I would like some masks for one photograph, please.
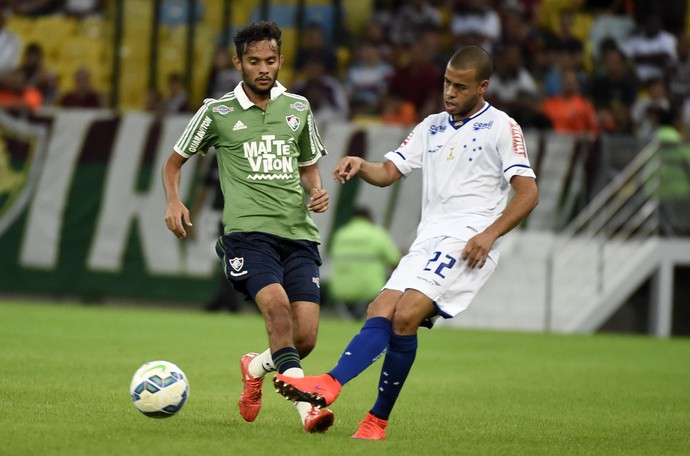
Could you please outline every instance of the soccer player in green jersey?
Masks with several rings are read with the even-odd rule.
[[[309,354],[316,344],[320,304],[319,271],[321,260],[318,250],[319,232],[308,211],[325,212],[330,201],[318,171],[317,161],[326,151],[320,137],[307,99],[289,92],[276,80],[284,59],[281,53],[281,30],[273,23],[259,22],[241,29],[234,36],[236,52],[233,62],[242,75],[242,80],[235,89],[218,99],[207,99],[188,124],[163,168],[163,181],[167,202],[165,221],[169,229],[179,238],[184,238],[191,223],[188,212],[179,195],[181,168],[190,157],[211,147],[215,148],[219,167],[220,181],[225,200],[223,214],[224,234],[217,242],[216,251],[223,261],[227,278],[237,290],[254,299],[264,318],[270,348],[262,353],[247,353],[240,361],[244,387],[238,403],[241,416],[248,422],[254,421],[260,411],[263,377],[272,370],[298,377],[303,376],[300,360]],[[317,408],[306,402],[295,402],[306,432],[324,432],[333,424],[334,418],[330,410]]]

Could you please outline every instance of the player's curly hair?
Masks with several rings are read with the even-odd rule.
[[[474,69],[476,70],[477,81],[489,80],[493,71],[493,64],[492,59],[488,53],[482,48],[477,46],[470,45],[463,47],[456,51],[450,60],[448,65],[452,68],[461,70]]]
[[[241,60],[249,45],[253,43],[268,40],[273,40],[277,43],[279,55],[282,43],[282,32],[275,22],[260,21],[262,22],[253,23],[237,31],[233,38],[236,50],[237,57]]]

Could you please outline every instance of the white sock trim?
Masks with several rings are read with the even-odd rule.
[[[255,377],[263,377],[270,372],[275,371],[275,367],[272,359],[270,349],[267,349],[254,358],[249,364],[248,368],[251,375]]]

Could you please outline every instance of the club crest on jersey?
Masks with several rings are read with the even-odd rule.
[[[236,257],[229,260],[228,261],[233,270],[235,270],[230,273],[232,276],[239,276],[243,275],[247,273],[247,271],[238,272],[243,268],[244,264],[244,258],[242,258]]]
[[[216,106],[212,108],[213,112],[218,113],[223,116],[228,114],[229,113],[234,111],[234,108],[225,106],[226,105],[219,105],[221,106]]]
[[[294,131],[297,131],[300,125],[300,118],[294,115],[290,115],[285,117],[288,126]]]
[[[294,109],[300,112],[304,111],[306,109],[306,105],[304,103],[300,102],[296,102],[296,103],[291,104],[288,106],[292,109]]]

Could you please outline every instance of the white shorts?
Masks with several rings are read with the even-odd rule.
[[[482,268],[469,269],[461,256],[466,241],[449,237],[438,237],[422,241],[416,241],[410,248],[408,254],[403,257],[389,279],[384,288],[402,291],[409,289],[418,290],[434,301],[435,306],[443,318],[451,318],[456,316],[467,308],[477,293],[494,271],[497,265],[490,257]]]

